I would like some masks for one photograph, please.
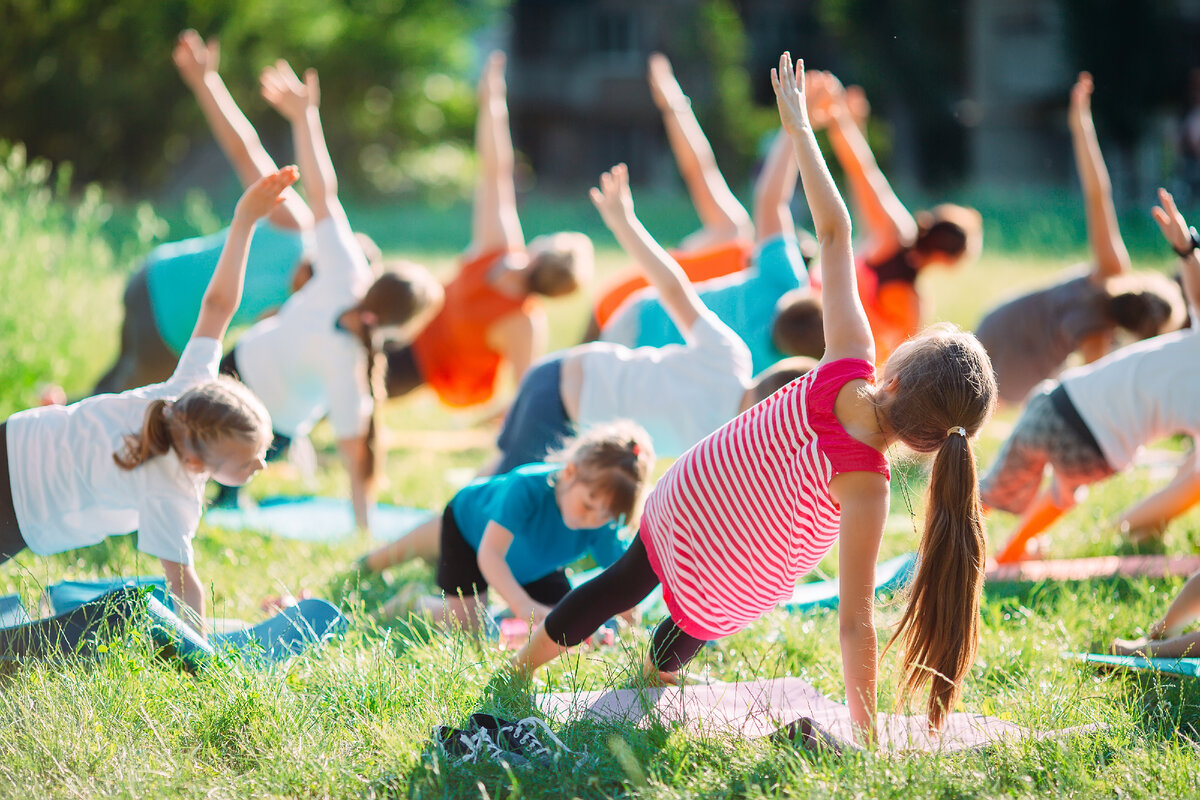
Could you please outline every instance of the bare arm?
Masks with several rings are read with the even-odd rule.
[[[874,740],[876,719],[877,639],[873,616],[876,560],[888,511],[889,493],[887,480],[877,473],[849,472],[837,476],[830,482],[830,490],[841,506],[839,542],[839,618],[842,661],[848,707],[860,741],[867,744]]]
[[[180,34],[173,52],[173,60],[184,82],[193,93],[215,139],[237,174],[244,189],[263,177],[277,172],[278,168],[263,146],[255,128],[245,116],[229,92],[218,72],[219,46],[215,38],[205,42],[196,31],[188,29]],[[281,227],[302,230],[311,228],[313,221],[311,212],[297,192],[290,188],[284,194],[284,202],[270,215],[272,221]]]
[[[822,296],[826,345],[825,360],[852,357],[875,362],[874,340],[859,296],[851,247],[851,225],[848,212],[825,163],[808,120],[804,92],[803,64],[794,74],[790,54],[783,53],[778,70],[772,70],[772,81],[776,94],[782,123],[792,142],[806,198],[810,208],[819,245],[822,268]]]
[[[471,251],[482,252],[499,249],[515,250],[523,247],[525,243],[516,206],[514,171],[515,167],[515,153],[512,145],[504,75],[505,55],[498,51],[491,54],[480,78],[479,91],[479,107],[476,126],[476,147],[480,170],[474,196]]]
[[[348,227],[344,211],[339,200],[336,174],[327,149],[319,114],[319,86],[316,70],[307,69],[303,83],[285,60],[280,60],[272,67],[265,68],[260,80],[263,97],[291,123],[296,154],[309,204],[316,222],[334,216]]]
[[[917,223],[897,196],[879,167],[864,134],[846,105],[842,88],[832,75],[822,75],[828,89],[833,95],[833,101],[828,105],[829,121],[827,132],[836,157],[845,172],[857,208],[862,212],[872,240],[872,258],[885,258],[916,241]]]
[[[1185,252],[1191,248],[1190,228],[1176,206],[1172,195],[1161,187],[1158,194],[1161,205],[1152,209],[1152,215],[1168,243],[1176,252]],[[1200,252],[1192,248],[1188,254],[1179,258],[1185,297],[1189,306],[1189,314],[1200,308]]]
[[[662,53],[653,53],[648,60],[648,79],[653,99],[661,113],[669,144],[694,206],[703,226],[703,233],[714,242],[751,237],[751,220],[749,214],[733,194],[720,171],[710,145],[692,109],[689,98],[684,94],[673,73],[669,60]]]
[[[774,140],[755,186],[754,215],[755,239],[760,243],[780,235],[795,236],[795,226],[790,206],[795,190],[798,172],[791,141],[787,134],[781,130]]]
[[[544,313],[539,307],[526,312],[516,312],[498,320],[489,327],[487,334],[487,340],[490,347],[501,354],[511,367],[515,385],[518,384],[533,362],[546,351],[548,338],[548,324]]]
[[[590,196],[605,222],[625,251],[642,267],[651,283],[658,291],[663,307],[681,331],[686,334],[706,308],[676,261],[654,240],[635,215],[628,179],[628,170],[624,164],[619,164],[601,176],[599,188],[591,188]]]
[[[506,555],[512,543],[514,536],[512,532],[492,520],[487,525],[478,549],[477,556],[479,569],[490,588],[494,588],[512,611],[515,617],[529,621],[536,625],[542,621],[551,608],[533,600],[515,578],[506,561]]]
[[[1098,142],[1092,116],[1090,103],[1093,87],[1091,75],[1083,71],[1071,91],[1068,121],[1072,139],[1073,149],[1084,198],[1089,244],[1094,260],[1093,275],[1098,281],[1130,270],[1130,260],[1119,230],[1113,205],[1111,183]]]
[[[370,473],[370,457],[365,436],[338,439],[337,445],[350,479],[352,504],[356,527],[360,530],[369,530],[369,509],[373,504],[375,493],[374,482],[367,477]]]
[[[180,611],[179,617],[203,636],[207,636],[204,588],[193,565],[185,565],[164,559],[160,559],[170,594],[175,600]]]
[[[230,227],[216,267],[206,290],[192,334],[192,338],[203,337],[222,339],[241,301],[247,259],[255,223],[283,202],[282,193],[298,179],[298,172],[295,166],[288,166],[277,172],[259,180],[244,192],[235,209],[233,221]]]

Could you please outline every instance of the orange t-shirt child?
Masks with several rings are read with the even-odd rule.
[[[537,302],[533,297],[517,298],[499,291],[488,283],[488,273],[498,260],[510,252],[502,249],[488,251],[463,262],[460,271],[444,288],[444,306],[412,343],[412,353],[418,369],[425,382],[434,389],[441,401],[449,406],[464,407],[487,403],[493,396],[502,355],[488,344],[488,331],[493,323],[513,313],[529,313]]]
[[[677,261],[690,282],[697,283],[731,274],[746,268],[753,251],[753,243],[743,240],[735,240],[696,251],[671,251],[672,257]],[[602,328],[622,304],[635,292],[649,285],[643,271],[635,266],[630,266],[611,276],[597,292],[598,298],[594,306],[594,314],[597,325]]]

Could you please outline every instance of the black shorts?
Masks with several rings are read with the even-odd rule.
[[[407,394],[425,383],[424,379],[417,364],[411,345],[401,345],[394,343],[389,343],[384,346],[384,353],[386,361],[385,385],[388,398],[398,397]]]
[[[0,428],[0,563],[9,560],[27,546],[20,532],[15,510],[12,492],[6,438],[6,423],[1,423]]]
[[[486,591],[487,583],[479,570],[477,550],[462,537],[448,503],[443,515],[440,540],[440,549],[436,575],[437,587],[448,597],[454,596],[471,597]],[[557,570],[551,574],[521,586],[532,599],[547,606],[554,606],[571,591],[569,582],[563,570]]]
[[[523,377],[516,396],[507,414],[497,442],[502,457],[495,470],[496,474],[502,474],[524,464],[543,462],[549,454],[560,448],[567,439],[575,435],[575,424],[569,419],[562,400],[561,385],[563,354],[559,353],[547,357],[530,368]]]

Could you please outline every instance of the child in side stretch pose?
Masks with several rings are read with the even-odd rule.
[[[986,313],[977,328],[976,334],[987,350],[997,375],[1001,401],[1020,404],[1039,382],[1056,376],[1072,353],[1079,350],[1088,364],[1105,355],[1112,346],[1113,334],[1120,328],[1140,340],[1180,328],[1187,316],[1182,297],[1175,283],[1158,272],[1134,272],[1116,220],[1111,186],[1092,120],[1090,103],[1093,87],[1090,75],[1081,73],[1070,94],[1069,126],[1085,204],[1091,263],[1088,268],[1071,270],[1069,275],[1051,286],[1013,298]]]
[[[367,530],[377,464],[378,412],[385,397],[382,386],[383,358],[376,358],[386,330],[415,328],[437,311],[441,298],[440,286],[425,269],[409,264],[395,266],[376,278],[354,236],[337,193],[337,180],[324,139],[318,108],[319,96],[316,72],[309,69],[303,83],[283,60],[262,73],[262,95],[291,123],[309,205],[314,215],[315,276],[284,304],[278,314],[260,322],[245,333],[222,363],[222,370],[243,380],[262,400],[271,413],[277,437],[273,450],[278,451],[292,437],[304,435],[327,414],[350,478],[352,504],[356,525]]]
[[[563,232],[540,236],[526,244],[517,209],[514,178],[515,158],[509,127],[503,53],[492,53],[480,78],[476,144],[481,173],[475,187],[471,241],[458,274],[445,286],[445,302],[440,311],[408,346],[387,348],[387,396],[400,396],[422,385],[429,384],[444,404],[458,408],[482,405],[493,401],[502,364],[510,365],[515,383],[546,349],[547,321],[536,297],[558,297],[572,293],[590,278],[594,248],[583,233]]]
[[[1200,617],[1200,571],[1190,576],[1183,588],[1171,603],[1165,615],[1150,626],[1146,636],[1131,640],[1115,639],[1109,649],[1112,654],[1125,656],[1140,655],[1151,658],[1157,657],[1166,658],[1200,657],[1200,633],[1185,634],[1184,630]]]
[[[1068,372],[1057,385],[1048,380],[1032,393],[1008,440],[980,485],[985,505],[1023,515],[1018,526],[996,559],[1005,564],[1025,558],[1028,543],[1076,503],[1076,490],[1106,478],[1129,466],[1140,448],[1158,438],[1178,433],[1200,434],[1200,371],[1196,367],[1200,352],[1200,332],[1190,329],[1157,336],[1121,349],[1094,363]],[[1194,453],[1184,459],[1171,485],[1126,512],[1118,522],[1135,540],[1161,530],[1169,519],[1183,512],[1200,497]],[[1170,194],[1160,188],[1160,205],[1152,213],[1167,241],[1180,256],[1185,293],[1192,308],[1200,307],[1200,266],[1193,232],[1177,209]],[[1054,470],[1050,488],[1038,495],[1046,464]]]
[[[445,597],[429,597],[419,600],[417,608],[476,631],[486,612],[488,586],[498,593],[516,617],[538,623],[571,588],[562,569],[589,552],[604,567],[616,561],[625,549],[617,534],[624,523],[636,516],[639,497],[655,461],[647,433],[632,423],[615,423],[595,429],[566,443],[562,451],[547,458],[547,463],[528,464],[506,474],[479,479],[461,490],[447,506],[441,518],[427,522],[407,537],[406,547],[386,546],[364,558],[364,567],[379,570],[420,554],[437,563],[437,585]],[[383,614],[390,617],[409,610],[411,603],[401,595],[384,607]]]
[[[897,440],[920,452],[936,452],[917,575],[897,635],[905,650],[905,695],[930,682],[929,717],[937,728],[955,703],[978,643],[978,610],[985,550],[970,437],[985,423],[995,402],[995,385],[985,353],[974,337],[953,329],[936,329],[899,347],[876,384],[873,340],[856,290],[849,216],[826,167],[808,121],[802,81],[785,52],[773,77],[782,123],[792,139],[825,270],[824,292],[826,352],[819,366],[728,423],[678,459],[648,497],[639,533],[624,556],[598,577],[571,592],[548,616],[512,663],[525,675],[586,638],[614,613],[633,606],[661,582],[670,617],[655,631],[646,669],[668,679],[708,641],[738,632],[794,592],[796,579],[815,566],[835,543],[839,543],[841,646],[847,700],[861,739],[872,740],[875,727],[877,647],[873,613],[874,569],[889,505],[889,468],[883,452]],[[598,195],[615,190],[608,180]]]
[[[827,133],[835,155],[845,173],[853,204],[865,223],[871,241],[857,263],[858,288],[875,340],[878,363],[883,364],[899,344],[922,328],[924,314],[917,286],[918,275],[928,266],[958,267],[978,255],[981,238],[981,218],[976,210],[943,203],[929,210],[911,214],[898,198],[875,159],[862,129],[863,115],[854,113],[851,100],[836,77],[823,71],[808,74],[811,110]]]
[[[263,467],[265,451],[271,439],[271,420],[262,405],[242,384],[218,377],[221,341],[239,304],[254,224],[282,202],[281,194],[297,179],[296,167],[289,167],[256,181],[239,200],[222,253],[208,287],[191,337],[170,380],[118,394],[98,395],[68,406],[47,406],[14,414],[0,428],[0,561],[7,560],[26,547],[43,556],[97,543],[107,536],[137,530],[137,549],[161,560],[170,591],[179,600],[189,623],[204,632],[205,593],[193,563],[192,541],[201,515],[204,484],[210,476],[232,484],[243,484]]]

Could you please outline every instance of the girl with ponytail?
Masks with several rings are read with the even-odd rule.
[[[349,475],[355,524],[367,530],[377,468],[378,411],[385,395],[380,351],[385,338],[407,340],[441,306],[442,288],[424,268],[409,263],[387,264],[377,278],[355,238],[337,194],[337,180],[324,138],[319,115],[319,91],[316,73],[310,69],[302,82],[285,61],[263,71],[261,82],[263,96],[290,122],[309,206],[314,214],[314,276],[281,307],[279,313],[252,326],[222,363],[223,370],[238,377],[261,398],[274,420],[275,440],[270,456],[280,454],[293,437],[304,436],[323,417],[328,417]]]
[[[818,366],[758,403],[693,447],[674,463],[647,498],[638,536],[616,564],[562,599],[514,659],[514,667],[525,675],[585,638],[610,616],[632,606],[660,583],[670,615],[655,633],[644,669],[668,682],[705,642],[738,632],[793,593],[798,578],[815,567],[838,542],[842,663],[848,704],[860,739],[870,742],[875,732],[877,642],[873,614],[874,570],[888,512],[890,471],[883,452],[897,440],[936,457],[917,585],[899,633],[906,665],[905,692],[910,694],[932,678],[929,719],[936,728],[955,701],[977,645],[977,614],[984,550],[971,441],[994,407],[996,390],[988,359],[973,336],[945,327],[900,345],[877,380],[874,342],[856,285],[849,215],[819,151],[807,114],[802,67],[797,75],[786,52],[772,76],[784,129],[791,138],[821,250],[826,353]]]
[[[0,426],[0,563],[27,547],[39,554],[52,554],[101,542],[106,536],[137,531],[137,549],[160,559],[169,587],[189,623],[204,633],[205,591],[193,564],[192,540],[201,516],[204,486],[209,477],[231,484],[243,484],[262,468],[272,426],[266,409],[243,385],[218,377],[221,341],[240,302],[250,244],[256,223],[282,203],[282,193],[298,179],[296,167],[287,167],[252,183],[239,201],[220,257],[205,293],[195,327],[172,376],[168,381],[116,394],[97,395],[69,406],[48,406],[17,413]]]

